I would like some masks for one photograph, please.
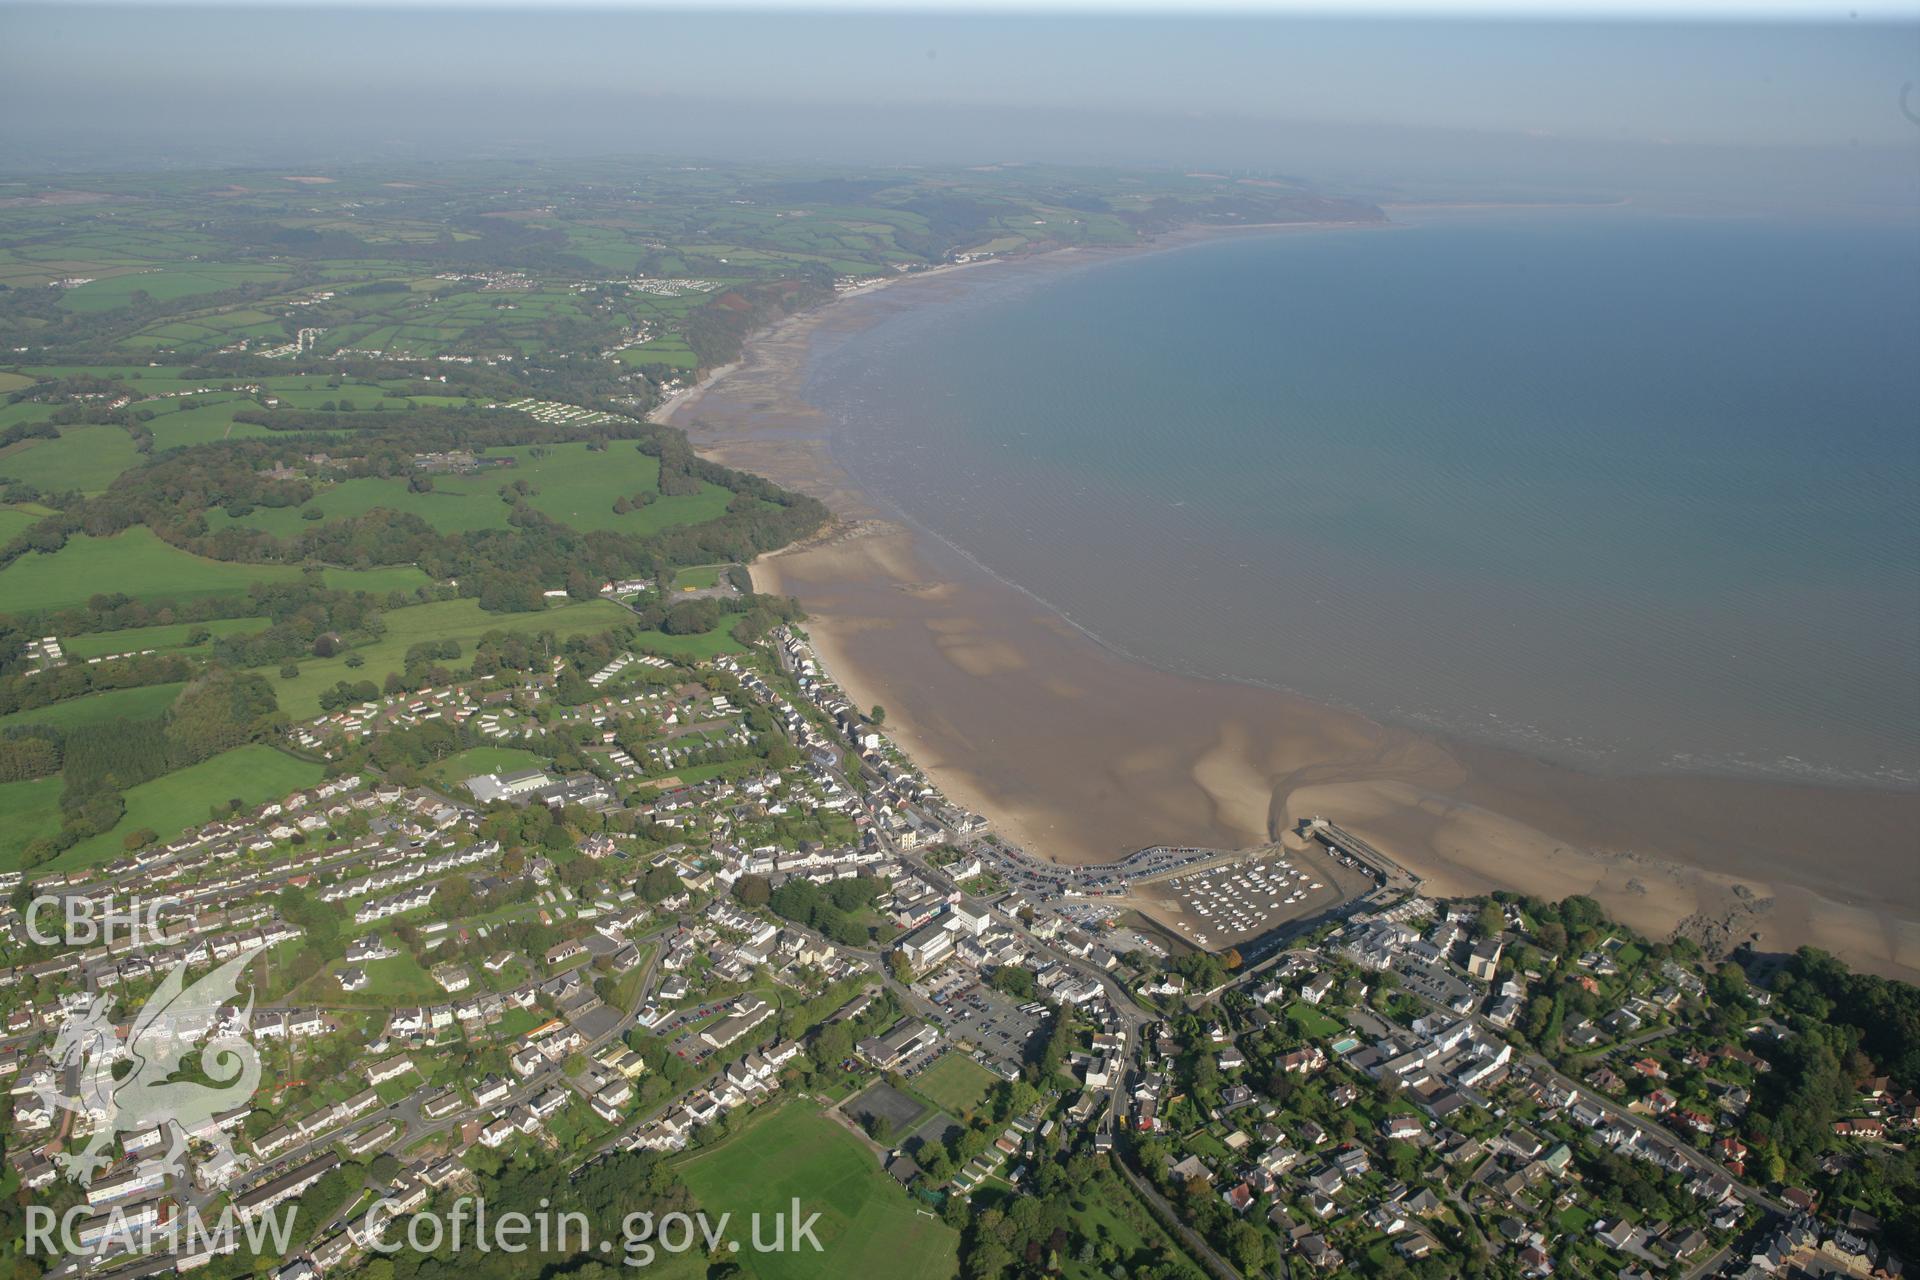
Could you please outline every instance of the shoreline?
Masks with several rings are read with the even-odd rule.
[[[996,266],[1045,266],[1066,267],[1107,261],[1148,253],[1168,251],[1214,239],[1236,235],[1326,231],[1395,230],[1401,225],[1385,220],[1377,222],[1308,221],[1218,226],[1190,225],[1159,234],[1139,244],[1122,246],[1063,246],[1013,258],[978,259],[965,263],[948,263],[922,271],[886,277],[836,293],[831,300],[811,309],[790,314],[746,337],[742,356],[710,371],[694,385],[670,397],[647,414],[646,421],[671,426],[675,417],[751,362],[756,348],[803,336],[832,317],[837,304],[924,282],[950,278],[958,273]]]
[[[900,308],[937,304],[954,273],[998,260],[896,278],[779,321],[751,337],[743,354],[653,415],[685,428],[699,452],[822,498],[837,518],[825,535],[758,559],[751,570],[761,588],[799,597],[819,658],[857,704],[888,707],[887,731],[958,805],[984,814],[1005,837],[1057,862],[1096,863],[1157,842],[1236,846],[1267,843],[1301,817],[1323,812],[1417,870],[1436,895],[1505,889],[1551,897],[1590,893],[1621,921],[1655,938],[1679,931],[1724,952],[1749,939],[1764,951],[1818,944],[1864,970],[1920,979],[1920,893],[1884,871],[1920,828],[1920,796],[1693,775],[1599,778],[1510,751],[1448,740],[1260,687],[1181,676],[1129,659],[940,541],[896,519],[833,460],[830,423],[803,398],[808,351],[817,333],[864,329]],[[1053,270],[1265,228],[1203,228],[1116,250],[1057,251],[1009,261],[1009,269]],[[1296,230],[1361,229],[1392,224],[1282,224]]]

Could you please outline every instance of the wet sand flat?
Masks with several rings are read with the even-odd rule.
[[[1156,842],[1222,846],[1265,844],[1305,815],[1328,815],[1422,874],[1436,894],[1506,888],[1548,896],[1590,893],[1620,920],[1657,937],[1679,929],[1721,950],[1751,938],[1768,951],[1815,944],[1873,971],[1920,980],[1920,795],[1682,776],[1600,778],[1497,749],[1444,741],[1270,690],[1169,674],[1112,653],[1015,587],[997,580],[951,549],[893,519],[832,460],[830,423],[802,398],[809,341],[823,327],[882,323],[899,307],[940,305],[940,280],[907,280],[781,323],[754,340],[739,365],[678,399],[663,413],[706,454],[823,498],[842,519],[829,535],[757,562],[756,583],[800,597],[820,656],[858,704],[886,706],[889,731],[952,797],[1037,854],[1065,862],[1100,862]]]

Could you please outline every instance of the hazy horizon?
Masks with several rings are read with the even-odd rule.
[[[1623,20],[1265,15],[1063,14],[654,10],[611,5],[569,9],[0,4],[0,169],[31,173],[303,163],[418,163],[488,157],[624,155],[827,164],[1071,163],[1155,167],[1205,165],[1293,175],[1375,198],[1598,198],[1627,195],[1686,202],[1904,212],[1920,206],[1920,128],[1906,83],[1920,26],[1898,15],[1870,21]]]

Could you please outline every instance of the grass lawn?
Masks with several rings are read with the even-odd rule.
[[[551,761],[534,753],[514,748],[483,746],[462,751],[437,763],[427,770],[428,775],[450,789],[460,789],[460,785],[466,778],[481,774],[511,772],[532,768],[551,768]]]
[[[941,1057],[935,1064],[912,1081],[912,1087],[954,1118],[963,1120],[985,1100],[998,1078],[967,1056],[957,1052],[949,1052]]]
[[[30,841],[58,830],[61,822],[59,801],[63,788],[62,778],[56,776],[43,779],[0,783],[0,870],[18,869],[21,854]]]
[[[687,767],[657,778],[646,779],[640,785],[654,790],[669,789],[676,786],[691,786],[721,776],[733,762],[722,761]]]
[[[322,767],[261,744],[250,744],[220,754],[201,763],[133,787],[125,793],[127,812],[113,830],[80,842],[49,864],[50,869],[66,870],[106,861],[124,852],[123,839],[127,833],[143,827],[155,830],[163,842],[209,820],[210,807],[238,797],[249,808],[317,783],[324,774]]]
[[[59,428],[61,433],[58,439],[25,441],[0,451],[0,476],[33,484],[44,491],[57,492],[76,489],[86,493],[102,492],[117,475],[143,461],[127,431],[114,425],[75,425]]]
[[[409,951],[402,949],[397,955],[361,964],[369,979],[368,987],[356,992],[343,992],[334,975],[349,966],[344,961],[333,964],[310,979],[288,998],[326,1005],[356,1005],[370,1007],[383,1007],[405,1002],[436,1001],[446,995]]]
[[[1188,1149],[1211,1160],[1219,1161],[1229,1159],[1229,1154],[1226,1148],[1213,1133],[1203,1130],[1189,1135],[1182,1141]]]
[[[708,632],[686,635],[671,635],[657,630],[637,632],[632,646],[636,651],[686,659],[709,658],[723,654],[743,653],[745,649],[731,634],[731,629],[739,620],[737,615],[724,615],[714,629]]]
[[[517,1040],[545,1022],[547,1018],[540,1010],[511,1008],[506,1009],[495,1028],[496,1034],[501,1041]],[[519,979],[524,981],[528,976],[523,969]]]
[[[823,1250],[757,1254],[748,1242],[734,1258],[749,1275],[774,1280],[831,1280],[851,1276],[912,1276],[932,1280],[956,1273],[958,1234],[930,1214],[920,1212],[884,1172],[866,1145],[823,1115],[815,1104],[793,1098],[754,1118],[744,1132],[711,1149],[693,1154],[676,1167],[680,1178],[709,1212],[731,1211],[737,1223],[758,1211],[765,1223],[799,1199],[802,1215],[821,1214],[813,1230]]]
[[[252,581],[288,581],[300,577],[301,568],[291,565],[245,564],[205,559],[167,544],[142,525],[105,539],[79,533],[56,553],[33,552],[21,557],[0,573],[0,596],[9,612],[50,611],[83,606],[92,595],[119,593],[138,599],[191,599],[242,593]],[[367,570],[326,569],[327,586],[381,593],[424,585],[428,579],[416,568],[404,567]]]
[[[1556,1216],[1555,1221],[1568,1235],[1583,1236],[1594,1215],[1576,1206],[1570,1206]]]
[[[180,683],[168,683],[97,693],[0,717],[0,729],[31,725],[50,725],[64,730],[83,725],[114,721],[124,722],[156,718],[170,706],[184,686]]]
[[[387,631],[379,641],[354,649],[365,661],[358,670],[346,666],[346,653],[332,659],[309,659],[297,663],[301,674],[288,681],[278,677],[278,664],[260,668],[275,688],[281,709],[294,719],[308,719],[320,714],[319,693],[344,679],[353,684],[365,679],[380,687],[387,674],[404,670],[406,650],[425,640],[453,640],[462,646],[462,659],[450,665],[463,665],[470,660],[474,643],[489,631],[534,633],[551,630],[562,640],[577,634],[597,634],[632,618],[632,613],[609,601],[597,600],[567,604],[537,613],[489,613],[481,610],[478,601],[469,598],[428,603],[391,611],[384,615]]]
[[[680,569],[676,574],[673,581],[674,590],[684,590],[709,589],[717,586],[721,575],[726,566],[717,564]]]
[[[1340,1024],[1303,1002],[1295,1002],[1286,1009],[1286,1016],[1300,1031],[1303,1035],[1314,1038],[1324,1038],[1336,1034],[1341,1028]]]

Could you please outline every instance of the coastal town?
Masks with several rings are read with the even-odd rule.
[[[1385,222],[1381,207],[1268,174],[973,168],[801,176],[782,166],[531,167],[480,160],[425,181],[406,167],[88,177],[98,200],[35,180],[0,202],[0,1191],[0,1261],[11,1279],[601,1280],[647,1268],[676,1280],[960,1277],[964,1280],[1298,1280],[1307,1276],[1675,1279],[1902,1276],[1920,1248],[1920,990],[1815,947],[1757,947],[1751,889],[1728,914],[1654,937],[1608,914],[1680,886],[1633,862],[1611,882],[1558,862],[1535,878],[1449,880],[1365,803],[1281,804],[1262,765],[1187,771],[1189,738],[1142,767],[1181,774],[1182,800],[1142,837],[1128,796],[1100,817],[1127,832],[1088,853],[1062,823],[1027,825],[952,753],[929,748],[914,680],[873,681],[843,623],[781,571],[809,553],[883,556],[875,519],[828,509],[819,485],[738,469],[819,450],[780,422],[771,453],[749,455],[726,425],[689,435],[711,381],[758,335],[894,283],[1058,251],[1128,251],[1175,229]],[[1028,734],[1020,721],[966,744],[1005,772],[1047,753],[1056,772],[1023,780],[1055,803],[1074,773],[1106,797],[1144,776],[1095,768],[1091,726]],[[1110,703],[1173,743],[1170,703],[1126,698],[1171,675],[1114,663],[1097,683],[1071,659],[1025,684],[1080,710]],[[1018,665],[951,615],[904,615],[946,671]],[[451,1233],[482,1219],[583,1225],[495,1251]],[[977,597],[899,571],[869,593],[964,612]],[[1329,777],[1367,775],[1401,748],[1367,736]],[[751,378],[733,381],[749,417],[779,418]],[[1851,857],[1840,818],[1816,813],[1833,858]],[[1195,826],[1226,795],[1251,821]],[[678,1249],[659,1228],[699,1218]],[[1208,696],[1273,705],[1238,686]]]
[[[379,699],[288,732],[343,763],[320,783],[78,873],[7,877],[4,1072],[9,1087],[6,1165],[24,1200],[85,1209],[76,1239],[95,1251],[49,1272],[124,1278],[219,1267],[236,1241],[170,1242],[170,1223],[227,1204],[245,1221],[297,1203],[299,1229],[274,1266],[285,1280],[348,1272],[368,1257],[367,1224],[415,1213],[520,1160],[579,1167],[643,1151],[670,1159],[753,1134],[757,1117],[803,1106],[854,1136],[899,1196],[961,1230],[966,1272],[991,1275],[1016,1221],[1005,1194],[1053,1197],[1077,1177],[1132,1207],[1158,1244],[1159,1274],[1736,1276],[1900,1274],[1872,1212],[1849,1202],[1850,1173],[1911,1139],[1920,1099],[1880,1075],[1856,1082],[1810,1169],[1757,1141],[1754,1111],[1807,1010],[1729,965],[1631,936],[1579,901],[1437,901],[1376,849],[1323,820],[1264,850],[1149,849],[1115,866],[1063,868],[1000,841],[982,817],[956,809],[838,689],[796,625],[746,653],[692,663],[626,653],[578,673],[593,698],[551,716],[562,671],[471,681]],[[135,1012],[177,966],[190,978],[239,959],[255,986],[174,1034],[245,1039],[263,1062],[261,1091],[182,1131],[167,1120],[124,1131],[104,1109],[66,1102],[131,1054],[124,1023],[103,1051],[76,1054],[59,1032],[76,1013]],[[569,734],[586,768],[539,767],[404,781],[367,766],[365,746],[440,724],[491,751],[512,711],[522,752]],[[1263,894],[1242,950],[1212,950],[1137,907],[1149,886],[1210,876]],[[28,912],[89,920],[138,895],[165,903],[165,937],[44,947]],[[697,782],[658,774],[680,758],[648,741],[750,721],[739,768]],[[1361,881],[1335,904],[1294,900],[1308,858]],[[63,1176],[76,1152],[99,1168],[83,1191]]]

